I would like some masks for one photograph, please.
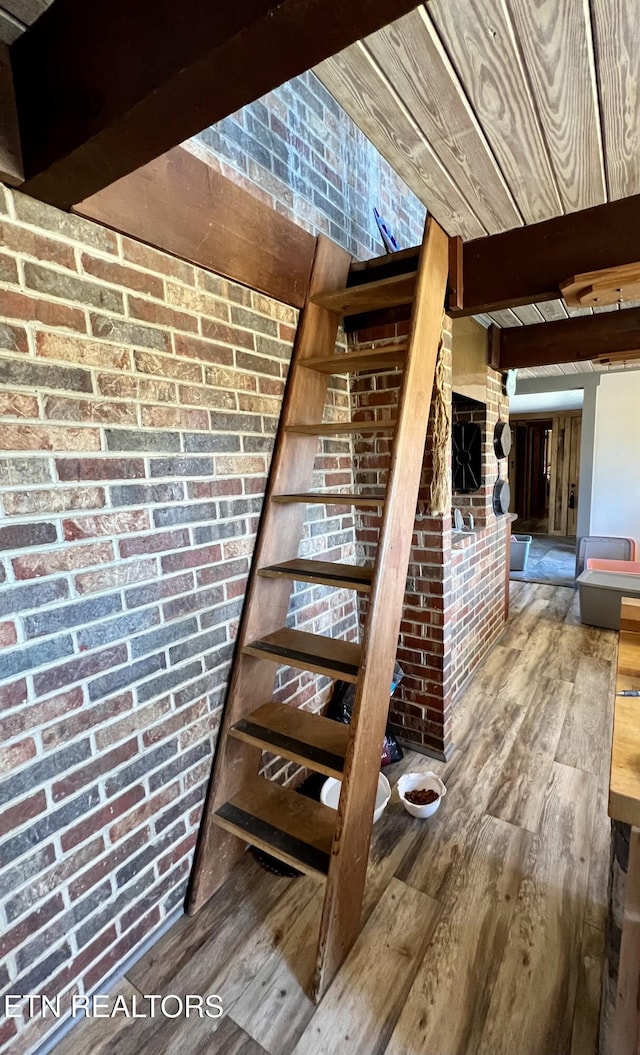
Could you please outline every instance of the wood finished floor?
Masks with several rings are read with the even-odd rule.
[[[304,995],[312,969],[323,884],[309,876],[290,881],[265,873],[248,857],[234,877],[195,919],[182,918],[130,972],[112,994],[220,994],[226,1015],[221,1019],[101,1019],[83,1022],[54,1050],[61,1055],[345,1055],[595,1055],[607,890],[609,827],[606,811],[616,633],[580,626],[575,591],[544,585],[513,583],[511,617],[503,635],[456,709],[455,753],[446,765],[412,753],[390,771],[394,779],[407,769],[435,769],[449,788],[438,814],[425,823],[408,816],[395,796],[374,831],[361,935],[348,959],[317,1008]]]

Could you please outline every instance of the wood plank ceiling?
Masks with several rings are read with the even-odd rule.
[[[640,2],[636,0],[433,0],[318,66],[314,72],[448,232],[467,240],[569,213],[640,192]],[[567,308],[561,300],[491,313],[480,321],[506,326],[550,321],[593,310]],[[590,363],[523,371],[528,374],[585,372]]]
[[[22,33],[29,26],[49,7],[53,0],[0,0],[0,41],[9,44],[13,43]]]

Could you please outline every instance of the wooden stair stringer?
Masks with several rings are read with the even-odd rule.
[[[448,271],[448,238],[432,218],[428,219],[419,264],[406,363],[398,404],[398,424],[392,447],[387,489],[361,655],[361,661],[344,768],[343,785],[328,874],[314,984],[314,997],[323,995],[358,935],[382,744],[389,706],[389,693],[400,626],[406,580],[438,349],[441,335]]]
[[[319,235],[306,303],[300,316],[250,575],[247,587],[233,665],[196,852],[187,899],[187,913],[195,913],[223,883],[244,852],[244,844],[238,836],[222,830],[214,820],[217,808],[241,792],[242,787],[254,778],[260,765],[261,751],[228,735],[231,727],[255,708],[257,701],[271,698],[278,668],[272,661],[243,653],[245,645],[285,625],[292,585],[285,578],[260,576],[259,569],[296,558],[306,510],[304,504],[272,502],[272,496],[286,490],[307,491],[311,487],[318,437],[286,431],[289,425],[322,419],[330,375],[303,368],[304,360],[320,354],[330,355],[335,348],[339,320],[333,313],[312,302],[313,296],[326,290],[334,290],[346,284],[351,259],[348,253],[324,236]]]

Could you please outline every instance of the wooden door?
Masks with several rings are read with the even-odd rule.
[[[579,495],[579,476],[581,429],[581,411],[554,416],[552,425],[549,517],[549,534],[565,536],[575,536],[577,528],[577,515]]]

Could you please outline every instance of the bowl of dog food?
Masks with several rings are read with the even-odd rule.
[[[446,793],[446,787],[437,775],[431,771],[421,773],[416,772],[404,774],[398,781],[397,786],[400,799],[404,807],[412,816],[423,819],[432,816],[439,808],[442,798]]]

